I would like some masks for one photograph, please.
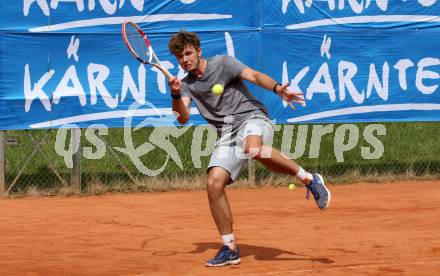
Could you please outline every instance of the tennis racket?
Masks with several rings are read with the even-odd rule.
[[[175,78],[168,70],[161,66],[160,62],[155,53],[149,40],[147,36],[139,26],[135,23],[131,21],[127,21],[122,23],[122,36],[125,44],[131,54],[139,61],[144,64],[148,64],[157,68],[169,79]]]

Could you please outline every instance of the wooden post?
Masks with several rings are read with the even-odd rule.
[[[0,130],[0,197],[5,195],[6,188],[5,171],[5,142],[4,144],[5,136],[5,132],[4,130]]]
[[[81,155],[82,150],[81,149],[81,145],[80,141],[81,137],[81,129],[79,128],[76,128],[72,129],[72,141],[73,145],[71,145],[74,149],[76,144],[77,146],[78,144],[78,150],[74,153],[72,157],[73,167],[71,171],[71,185],[74,192],[79,193],[81,192],[81,169],[80,165]]]

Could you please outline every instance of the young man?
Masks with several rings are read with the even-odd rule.
[[[177,120],[184,125],[189,119],[190,101],[194,101],[201,115],[211,124],[215,126],[220,137],[217,141],[208,166],[207,189],[210,209],[224,245],[213,259],[207,261],[206,266],[220,266],[240,263],[239,251],[233,234],[232,219],[231,211],[225,191],[225,186],[233,182],[238,175],[245,161],[246,156],[259,161],[271,170],[277,172],[285,173],[295,176],[304,183],[307,190],[307,196],[312,193],[317,204],[320,209],[326,209],[330,201],[330,193],[324,184],[323,178],[318,174],[311,174],[286,157],[278,150],[271,147],[274,130],[264,106],[248,90],[243,80],[249,81],[275,93],[288,102],[293,101],[300,104],[304,102],[302,93],[292,92],[287,89],[289,83],[281,85],[265,74],[247,67],[231,56],[218,56],[208,59],[203,58],[199,39],[195,33],[180,31],[172,36],[168,45],[171,53],[175,55],[181,67],[188,72],[187,76],[181,80],[174,78],[169,81],[171,91],[173,112],[177,112]],[[213,93],[212,89],[215,84],[219,84],[224,87],[223,93]]]

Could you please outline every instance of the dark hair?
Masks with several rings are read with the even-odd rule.
[[[194,46],[195,50],[200,48],[200,40],[197,35],[196,33],[183,30],[182,30],[177,33],[174,34],[171,38],[168,45],[169,50],[172,54],[177,55],[181,53],[184,49],[185,45],[189,44]]]

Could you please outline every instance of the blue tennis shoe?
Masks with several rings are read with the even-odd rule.
[[[240,263],[241,261],[239,254],[239,250],[237,246],[236,251],[232,251],[228,246],[224,245],[217,253],[214,258],[207,261],[206,266],[213,267],[231,265],[236,265]]]
[[[321,175],[317,173],[313,174],[313,179],[310,184],[304,186],[308,189],[307,190],[306,197],[308,200],[311,192],[313,196],[317,204],[317,205],[320,209],[324,209],[328,208],[331,198],[331,194],[327,187],[326,187],[323,179]]]

